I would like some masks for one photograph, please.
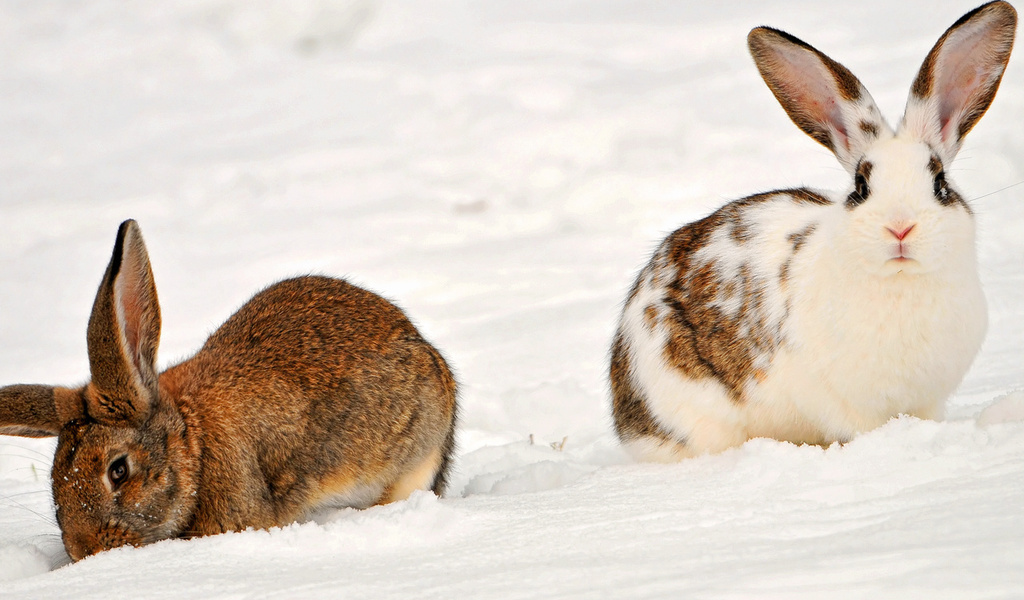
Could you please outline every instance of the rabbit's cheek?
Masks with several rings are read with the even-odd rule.
[[[128,545],[137,546],[142,545],[138,535],[134,534],[126,527],[115,521],[111,521],[101,527],[96,536],[96,545],[92,550],[91,554]]]

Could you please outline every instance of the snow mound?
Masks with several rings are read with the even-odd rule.
[[[459,471],[474,473],[461,489],[461,495],[486,494],[511,495],[550,490],[565,486],[598,468],[594,465],[584,464],[568,454],[554,447],[524,441],[507,445],[485,447],[460,457]]]
[[[997,397],[994,401],[981,412],[977,419],[977,424],[984,427],[999,424],[1020,422],[1024,420],[1024,390],[1018,390]]]
[[[52,567],[51,558],[44,553],[40,548],[29,544],[13,544],[0,546],[0,581],[10,581],[42,574],[48,572]]]

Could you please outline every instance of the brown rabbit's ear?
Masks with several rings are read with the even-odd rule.
[[[65,422],[84,416],[83,401],[79,390],[41,385],[29,385],[19,384],[0,388],[0,434],[27,437],[44,437],[57,435]]]
[[[987,110],[995,96],[1013,46],[1017,18],[1015,9],[1007,2],[998,1],[987,3],[964,15],[942,35],[925,59],[914,82],[902,124],[902,128],[941,151],[944,164],[951,162],[960,148],[963,139]]]
[[[748,34],[748,47],[762,77],[776,98],[796,125],[814,139],[831,150],[849,172],[853,173],[866,147],[883,133],[892,133],[870,95],[858,79],[845,67],[796,37],[779,30],[767,27],[757,27]]]
[[[140,423],[148,417],[158,397],[156,358],[161,322],[156,290],[147,252],[137,222],[128,219],[120,226],[110,263],[97,293],[88,326],[87,339],[92,382],[85,395],[89,416],[104,423]]]

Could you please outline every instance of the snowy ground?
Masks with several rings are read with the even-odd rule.
[[[215,598],[846,597],[994,598],[1024,596],[1024,188],[1000,190],[1024,180],[1024,66],[1013,59],[995,104],[971,135],[952,172],[978,214],[980,260],[991,311],[990,335],[941,424],[900,418],[841,447],[822,449],[757,440],[731,452],[668,466],[633,464],[619,451],[609,429],[606,353],[617,311],[636,270],[665,233],[734,197],[783,186],[843,187],[846,179],[835,159],[790,124],[746,57],[745,33],[758,23],[783,27],[827,51],[858,74],[893,121],[899,116],[913,75],[933,41],[973,3],[807,2],[672,3],[649,0],[433,0],[429,2],[356,0],[168,0],[161,2],[37,0],[0,2],[0,328],[0,382],[76,383],[86,379],[85,322],[120,220],[139,219],[152,257],[164,315],[163,364],[187,355],[252,292],[273,280],[308,271],[342,275],[398,301],[455,366],[462,384],[461,452],[450,498],[421,494],[396,505],[326,515],[318,522],[107,552],[68,567],[53,520],[47,472],[53,442],[0,438],[0,597],[14,598],[201,597]]]

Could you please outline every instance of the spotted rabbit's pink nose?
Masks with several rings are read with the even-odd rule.
[[[913,224],[906,227],[901,230],[897,230],[890,227],[886,227],[887,231],[889,231],[898,241],[902,241],[915,227],[917,225]]]

